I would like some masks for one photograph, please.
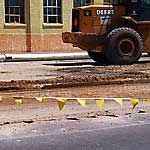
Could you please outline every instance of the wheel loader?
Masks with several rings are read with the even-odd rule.
[[[142,52],[150,53],[150,0],[108,0],[108,3],[89,5],[76,8],[73,8],[72,13],[72,32],[66,32],[62,33],[62,38],[64,43],[72,43],[74,47],[78,47],[88,52],[90,58],[99,63],[111,64],[118,65],[126,65],[136,63],[142,55]]]

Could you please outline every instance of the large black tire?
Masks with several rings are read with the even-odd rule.
[[[132,64],[138,61],[138,60],[141,56],[143,48],[143,41],[141,37],[137,32],[130,28],[124,27],[120,28],[118,28],[109,33],[107,37],[107,44],[105,52],[105,55],[109,63],[119,65]]]
[[[106,60],[105,56],[103,52],[98,52],[88,51],[88,53],[89,57],[98,63],[102,64],[106,64]]]

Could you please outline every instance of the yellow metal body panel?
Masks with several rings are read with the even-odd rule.
[[[150,21],[137,21],[133,19],[133,18],[129,16],[125,16],[126,14],[126,6],[121,5],[116,6],[108,5],[88,5],[90,6],[85,6],[74,9],[72,10],[74,11],[78,10],[79,12],[79,32],[73,32],[69,34],[67,33],[68,34],[63,33],[63,41],[67,43],[71,43],[75,46],[79,47],[84,50],[91,51],[103,51],[105,47],[106,43],[105,42],[107,34],[113,30],[120,27],[124,26],[124,21],[126,22],[125,27],[127,24],[127,27],[131,28],[138,32],[141,36],[143,40],[144,44],[144,51],[146,52],[150,52]]]
[[[113,7],[112,5],[92,5],[90,6],[85,6],[80,8],[80,32],[89,33],[94,33],[103,34],[107,32],[110,27],[110,29],[112,28],[118,24],[119,24],[121,20],[121,16],[125,15],[125,7],[121,6],[117,6]],[[85,12],[91,11],[91,16],[85,16]]]

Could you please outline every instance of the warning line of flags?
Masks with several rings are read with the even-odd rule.
[[[135,109],[135,108],[139,103],[141,99],[136,98],[71,98],[55,97],[49,97],[44,96],[40,97],[31,97],[27,99],[33,99],[41,103],[45,103],[48,99],[56,99],[58,104],[58,107],[60,111],[63,110],[64,107],[69,100],[74,100],[78,102],[82,107],[86,108],[88,107],[87,100],[95,100],[95,102],[101,111],[104,111],[105,109],[105,101],[107,100],[111,100],[117,103],[122,107],[123,106],[123,102],[126,101],[130,101],[130,103],[133,109]],[[13,98],[17,106],[19,106],[24,102],[22,101],[26,98],[23,96],[15,96],[11,97]],[[150,98],[144,98],[146,99],[142,99],[145,102],[150,102]],[[1,95],[0,97],[0,102],[4,101],[3,100],[3,98]]]

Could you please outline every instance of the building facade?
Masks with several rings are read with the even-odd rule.
[[[80,50],[77,48],[73,48],[71,44],[67,44],[63,43],[61,37],[61,33],[67,31],[71,31],[71,23],[72,18],[71,11],[72,13],[72,8],[90,3],[98,3],[102,0],[1,0],[0,5],[0,15],[1,13],[0,20],[0,53],[23,53],[30,52],[34,53],[49,52],[68,52],[76,50],[76,51]]]

